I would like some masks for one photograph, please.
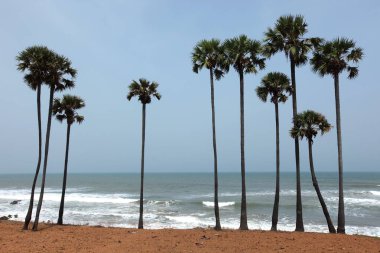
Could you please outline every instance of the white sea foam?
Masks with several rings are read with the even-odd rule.
[[[213,222],[209,219],[201,219],[201,218],[194,215],[186,215],[182,216],[166,216],[164,217],[170,221],[169,223],[165,223],[157,224],[159,226],[155,227],[158,229],[163,227],[166,228],[175,228],[184,229],[200,227],[205,227],[212,226]]]
[[[345,203],[351,204],[353,205],[370,206],[380,206],[380,201],[375,199],[369,199],[361,198],[363,199],[357,198],[345,198]]]
[[[380,200],[375,199],[363,198],[357,198],[345,197],[344,200],[346,204],[353,206],[380,206]],[[338,201],[338,197],[328,197],[327,200],[332,202],[336,202]]]
[[[219,207],[222,207],[220,208],[224,207],[231,206],[235,205],[235,202],[233,201],[229,202],[219,202]],[[214,202],[208,201],[204,201],[201,203],[207,207],[214,207]]]
[[[380,196],[380,191],[369,191],[372,195],[379,196]]]
[[[355,189],[350,189],[352,190],[346,190],[345,193],[347,196],[370,195],[379,195],[380,191],[367,191]],[[276,191],[272,190],[274,191],[256,191],[258,192],[251,191],[246,193],[247,198],[248,197],[267,196],[274,196]],[[199,194],[187,196],[187,199],[202,198],[211,198],[214,196],[212,192],[207,194]],[[280,196],[287,197],[297,196],[296,195],[296,190],[291,190],[287,189],[289,190],[281,190],[280,192]],[[238,192],[222,192],[220,193],[220,197],[238,197],[242,196],[240,191]],[[327,189],[327,190],[322,189],[322,194],[328,196],[338,196],[338,190]],[[302,196],[308,197],[317,195],[316,194],[313,188],[312,190],[302,190]]]
[[[201,219],[195,216],[166,216],[166,218],[170,220],[172,224],[153,223],[149,224],[147,221],[146,227],[153,229],[172,228],[189,229],[197,227],[209,227],[215,225],[213,218],[205,219]],[[346,234],[357,234],[380,237],[380,227],[369,227],[365,226],[361,227],[355,226],[346,226]],[[256,219],[254,220],[250,219],[248,222],[249,229],[270,230],[271,226],[271,222],[268,220],[260,220]],[[317,224],[305,224],[305,231],[309,232],[313,232],[328,233],[328,228],[326,224],[321,225]],[[225,219],[222,218],[221,221],[222,227],[226,229],[239,229],[239,219],[231,219],[233,218]],[[278,230],[283,231],[294,231],[294,222],[288,223],[288,221],[281,219],[278,225]]]
[[[96,225],[118,227],[136,227],[138,219],[138,209],[131,210],[120,207],[119,209],[111,209],[108,207],[94,205],[90,208],[80,209],[68,206],[65,212],[64,219],[65,223],[79,225]],[[215,225],[214,217],[203,213],[195,213],[183,215],[177,213],[173,213],[169,215],[159,215],[156,213],[152,213],[147,210],[144,216],[145,227],[152,229],[172,228],[183,229],[189,229],[199,227],[209,227]],[[358,226],[346,226],[346,232],[349,234],[359,234],[373,236],[380,236],[380,227]],[[52,206],[53,202],[43,205],[43,211],[40,218],[41,221],[51,221],[55,222],[57,218],[58,212],[57,206]],[[250,218],[248,224],[250,229],[270,230],[271,225],[269,218],[262,217]],[[6,209],[0,208],[0,216],[5,215],[18,213],[20,215],[15,220],[23,221],[26,206],[17,205],[13,206],[8,204],[7,208],[18,208],[16,209]],[[279,220],[278,229],[284,231],[294,231],[294,220],[290,218],[284,217]],[[223,228],[234,229],[239,229],[239,219],[237,214],[237,217],[231,218],[222,218],[221,223]],[[305,224],[305,231],[328,233],[328,229],[326,224],[311,224]]]
[[[272,191],[264,191],[252,192],[248,192],[247,191],[246,196],[273,196],[275,195],[275,191],[274,190]],[[241,196],[241,192],[223,192],[225,193],[221,193],[220,196],[225,197],[230,197]],[[280,193],[281,196],[294,196],[296,195],[296,191],[294,190],[281,190]],[[312,195],[316,193],[314,191],[306,190],[301,192],[304,195]],[[335,193],[337,193],[337,191],[322,191],[324,192]],[[214,196],[211,194],[206,195],[210,197]]]
[[[121,204],[132,203],[138,201],[138,199],[126,198],[130,195],[120,194],[97,194],[75,193],[71,193],[72,189],[66,192],[65,201],[68,202],[94,203],[108,203]],[[30,192],[26,190],[0,190],[0,199],[12,201],[15,200],[30,200]],[[59,202],[61,198],[61,194],[59,191],[55,191],[48,188],[44,194],[44,201]],[[35,199],[39,199],[39,194],[35,194]]]
[[[137,200],[139,199],[134,199],[124,198],[119,195],[115,195],[113,194],[98,196],[100,195],[80,194],[68,194],[65,200],[66,201],[70,202],[70,201],[74,202],[95,203],[106,203],[121,204],[125,204],[135,202],[139,201]],[[54,201],[56,200],[56,196],[53,196],[55,197],[51,199]]]
[[[147,203],[149,205],[158,205],[169,206],[174,204],[177,202],[174,200],[165,200],[167,201],[163,200],[148,200]]]
[[[166,216],[167,219],[175,221],[181,223],[194,223],[192,224],[200,223],[201,220],[197,217],[193,216]]]

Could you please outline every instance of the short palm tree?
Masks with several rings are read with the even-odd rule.
[[[261,57],[260,53],[261,51],[261,44],[259,41],[250,39],[245,34],[231,39],[227,39],[223,44],[229,64],[236,70],[239,75],[240,83],[240,120],[241,136],[240,140],[241,150],[241,168],[242,188],[241,207],[240,230],[248,230],[247,217],[246,191],[245,180],[245,159],[244,136],[244,74],[254,73],[255,75],[260,70],[265,68],[265,59]]]
[[[284,52],[287,59],[290,59],[291,75],[291,80],[293,92],[292,98],[293,110],[293,117],[297,116],[297,104],[296,87],[295,68],[302,65],[306,64],[308,59],[307,54],[322,41],[318,38],[305,38],[304,35],[308,32],[307,24],[302,16],[298,15],[296,16],[288,15],[286,16],[281,16],[276,22],[274,28],[269,28],[265,34],[263,53],[267,58],[279,52]],[[301,187],[300,170],[299,147],[299,139],[295,137],[296,178],[297,181],[296,186],[297,190],[296,207],[296,231],[304,231],[302,210]]]
[[[313,140],[319,132],[323,135],[324,133],[329,132],[332,127],[331,126],[323,115],[313,111],[309,110],[302,113],[297,114],[293,121],[294,121],[294,125],[290,132],[291,136],[294,138],[300,138],[301,140],[304,138],[308,139],[309,155],[310,169],[312,178],[312,182],[323,210],[328,226],[330,233],[336,233],[335,228],[331,220],[328,210],[321,193],[319,187],[317,179],[314,171],[313,158],[312,148]]]
[[[39,217],[42,206],[45,184],[48,158],[50,135],[51,124],[53,101],[55,91],[61,91],[67,89],[73,88],[75,86],[74,79],[76,76],[77,71],[72,67],[69,59],[63,56],[53,53],[52,59],[48,65],[48,74],[46,78],[46,83],[50,86],[49,103],[48,116],[46,134],[45,146],[45,150],[41,188],[36,214],[33,226],[34,231],[38,230]]]
[[[218,39],[213,39],[209,40],[203,40],[197,43],[193,50],[192,56],[193,70],[197,74],[201,69],[205,68],[209,70],[210,77],[211,93],[212,125],[213,141],[214,163],[214,209],[216,221],[215,229],[220,230],[221,228],[219,211],[218,194],[218,174],[217,151],[216,139],[215,120],[214,91],[214,75],[216,80],[219,80],[228,70],[229,65],[226,60],[225,54],[220,42]]]
[[[70,141],[70,137],[71,125],[76,122],[79,124],[83,123],[84,117],[78,114],[76,110],[83,108],[85,105],[84,101],[79,97],[70,95],[64,95],[62,99],[56,98],[54,99],[52,111],[58,121],[62,123],[65,119],[67,123],[66,148],[65,157],[64,172],[62,190],[60,206],[59,211],[58,224],[61,225],[63,224],[63,220],[64,204],[66,188],[67,176],[68,158]]]
[[[338,219],[337,233],[345,233],[345,218],[344,205],[343,182],[343,169],[342,146],[341,128],[340,105],[339,82],[339,75],[344,71],[348,71],[348,78],[351,79],[355,78],[359,72],[357,64],[363,57],[363,53],[362,49],[356,46],[354,41],[346,38],[338,38],[332,41],[322,43],[315,51],[311,60],[312,67],[314,71],[322,76],[331,75],[334,80],[335,92],[336,114],[337,135],[338,149],[339,186],[339,196]]]
[[[270,95],[270,100],[275,106],[276,132],[276,184],[275,197],[272,216],[272,224],[271,231],[277,231],[278,216],[279,204],[280,182],[280,158],[279,135],[279,116],[278,103],[285,103],[290,95],[292,94],[292,89],[289,78],[285,74],[277,72],[271,72],[262,78],[261,85],[257,87],[256,92],[258,97],[265,103]]]
[[[24,79],[26,83],[32,90],[37,91],[37,108],[38,130],[38,160],[34,177],[32,185],[31,194],[29,203],[29,207],[25,219],[23,227],[24,231],[28,229],[32,214],[33,208],[34,199],[34,195],[36,184],[40,170],[42,150],[42,141],[41,118],[41,87],[46,81],[46,77],[48,73],[48,64],[50,63],[53,53],[47,47],[43,46],[33,46],[27,48],[21,52],[19,54],[16,58],[17,62],[17,69],[22,72],[26,72]]]
[[[142,144],[141,167],[141,172],[140,195],[140,202],[139,217],[138,228],[143,230],[143,199],[144,177],[144,164],[145,142],[145,130],[146,108],[146,104],[150,104],[153,96],[154,97],[159,100],[161,99],[161,95],[157,91],[159,84],[155,82],[150,82],[145,79],[141,78],[137,81],[133,80],[129,87],[129,92],[126,99],[130,100],[137,95],[139,101],[142,103]]]

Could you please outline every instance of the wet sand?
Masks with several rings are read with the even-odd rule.
[[[227,230],[217,231],[210,229],[197,229],[181,230],[175,229],[143,230],[120,228],[81,226],[45,224],[41,223],[37,232],[22,230],[22,223],[10,221],[0,221],[0,252],[4,253],[13,252],[98,252],[106,253],[133,252],[163,252],[167,253],[182,252],[200,252],[204,253],[215,252],[234,252],[238,253],[251,252],[350,252],[373,252],[380,253],[380,238],[363,236],[314,233],[284,232]]]

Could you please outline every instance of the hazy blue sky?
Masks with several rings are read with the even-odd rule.
[[[278,17],[285,14],[303,14],[309,26],[309,35],[332,39],[338,36],[346,36],[355,40],[364,50],[365,56],[360,65],[359,77],[353,81],[341,76],[341,99],[344,167],[346,171],[379,171],[380,163],[379,99],[380,89],[378,78],[380,4],[378,0],[368,1],[206,1],[202,0],[184,1],[84,1],[41,1],[2,0],[0,6],[0,116],[0,173],[34,172],[37,156],[36,94],[23,83],[23,75],[16,70],[15,55],[30,45],[44,45],[70,58],[78,73],[76,88],[65,92],[83,97],[88,105],[81,112],[85,117],[85,123],[72,127],[69,172],[139,172],[141,141],[141,105],[135,100],[129,102],[125,99],[130,81],[142,77],[160,82],[161,101],[155,101],[147,107],[146,172],[171,171],[179,172],[192,171],[213,172],[209,75],[205,70],[197,75],[193,73],[190,59],[193,46],[201,39],[217,38],[224,39],[243,34],[261,40],[266,29],[274,24]],[[273,104],[259,102],[254,91],[263,75],[271,71],[280,71],[290,74],[290,66],[282,53],[267,61],[267,68],[256,75],[246,75],[245,97],[246,101],[246,171],[275,171],[275,123]],[[239,87],[237,74],[232,70],[225,78],[216,83],[216,115],[219,164],[221,171],[240,171],[239,127]],[[321,112],[335,126],[335,108],[333,82],[331,77],[319,78],[307,65],[296,70],[299,111],[311,109]],[[320,171],[337,171],[336,131],[334,127],[332,132],[315,140],[315,168]],[[291,100],[280,106],[281,164],[283,171],[294,171],[294,144],[288,133],[291,123]],[[48,172],[59,172],[63,170],[66,126],[54,120],[52,126]],[[307,146],[304,140],[301,144],[301,171],[308,171]],[[46,127],[48,89],[43,88],[43,132]]]

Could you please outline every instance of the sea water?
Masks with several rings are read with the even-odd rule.
[[[212,227],[215,223],[213,205],[213,173],[147,173],[145,177],[144,194],[144,227],[149,229],[172,228],[182,229],[204,227]],[[69,174],[65,201],[64,222],[68,224],[95,225],[132,228],[137,227],[139,211],[140,174],[121,174],[109,173],[107,174]],[[346,233],[376,236],[380,236],[380,173],[345,173],[344,178],[346,225]],[[271,218],[274,200],[275,180],[275,173],[246,173],[248,225],[250,229],[258,229],[269,230],[271,226]],[[33,178],[33,174],[19,174],[17,175],[0,175],[0,216],[12,215],[13,220],[23,221],[29,204],[31,186]],[[239,227],[241,194],[241,178],[239,173],[219,173],[219,201],[221,224],[223,228],[237,229]],[[305,231],[328,232],[328,228],[319,202],[311,182],[309,173],[302,173],[302,200]],[[295,227],[296,186],[294,173],[281,173],[281,183],[278,230],[293,231]],[[62,174],[48,174],[47,178],[43,204],[39,221],[52,222],[57,221],[61,192]],[[337,173],[319,172],[317,176],[321,190],[334,224],[337,225],[338,197],[338,182]],[[40,188],[36,188],[35,207],[38,201]],[[15,200],[20,200],[19,204],[9,204]]]

